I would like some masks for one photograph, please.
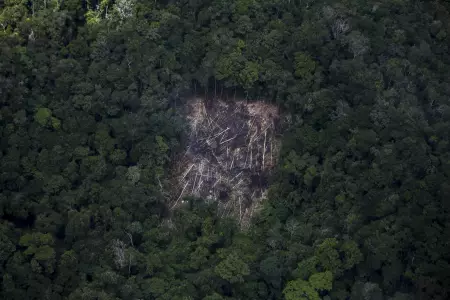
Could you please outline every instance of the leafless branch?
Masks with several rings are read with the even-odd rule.
[[[129,238],[130,240],[130,244],[131,242],[132,247],[134,247],[132,235],[130,233],[126,232],[125,232]]]
[[[273,166],[277,156],[274,120],[278,115],[278,107],[262,102],[238,101],[230,104],[217,99],[213,104],[206,106],[202,100],[196,99],[189,103],[187,118],[189,122],[190,134],[188,138],[188,150],[177,164],[174,182],[176,188],[173,195],[171,209],[175,208],[184,195],[189,194],[202,198],[206,201],[219,201],[219,195],[225,190],[228,194],[226,199],[221,199],[219,203],[221,217],[231,215],[237,218],[244,228],[248,223],[249,214],[253,214],[266,187],[251,187],[249,176],[260,176],[259,172]]]

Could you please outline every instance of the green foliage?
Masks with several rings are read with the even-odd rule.
[[[7,28],[11,30],[26,16],[28,12],[27,5],[27,1],[5,1],[4,5],[0,14],[0,22],[2,25],[4,31]]]
[[[121,149],[114,149],[110,155],[110,157],[111,161],[115,164],[120,164],[124,163],[127,155],[125,151]]]
[[[95,134],[95,136],[94,140],[95,146],[98,152],[105,156],[113,151],[115,142],[110,136],[107,130],[107,128],[100,128]]]
[[[37,234],[26,234],[21,237],[19,241],[19,245],[23,246],[27,246],[27,247],[35,245],[37,246],[46,245],[52,245],[53,243],[53,237],[49,234],[35,233]]]
[[[319,263],[319,259],[315,256],[313,256],[309,258],[301,261],[298,265],[297,271],[296,272],[298,277],[302,279],[306,279],[310,277],[313,274],[317,272],[317,267]]]
[[[0,7],[0,246],[1,299],[334,299],[448,299],[450,294],[449,251],[450,104],[448,39],[450,12],[448,2],[377,1],[255,1],[251,0],[173,1],[42,1],[4,0]],[[228,204],[189,198],[177,210],[173,207],[174,169],[185,151],[183,147],[187,126],[183,114],[187,100],[192,96],[209,98],[212,107],[216,98],[232,100],[263,100],[279,107],[280,151],[272,174],[268,174],[269,192],[253,215],[250,227],[242,231],[234,218],[226,217]],[[254,209],[248,202],[243,209]]]
[[[52,117],[51,120],[51,125],[55,130],[59,130],[61,127],[61,121],[58,119],[54,117]]]
[[[308,300],[320,300],[320,297],[316,290],[307,281],[301,280],[297,280],[293,281],[289,281],[283,291],[286,300],[297,300],[301,299]]]
[[[215,267],[215,273],[223,279],[231,283],[244,282],[244,277],[250,275],[250,270],[247,264],[242,260],[239,257],[234,251],[228,255],[224,257],[222,261]]]
[[[298,52],[296,53],[295,54],[295,75],[300,78],[302,78],[309,81],[316,68],[316,64],[311,58],[309,55],[303,52]]]
[[[25,254],[30,254],[32,250],[33,251],[34,257],[37,260],[48,260],[54,257],[55,254],[54,249],[47,245],[45,245],[35,249],[31,250],[29,247],[27,250],[26,252],[25,250]]]
[[[293,280],[288,282],[283,292],[285,296],[286,300],[303,299],[317,299],[317,300],[321,299],[318,292],[325,290],[332,290],[332,285],[333,277],[330,271],[325,272],[317,273],[310,276],[308,281],[300,279]]]
[[[48,124],[51,120],[52,113],[50,109],[46,108],[38,108],[35,114],[35,118],[36,122],[42,126],[47,126]]]
[[[317,273],[312,275],[309,279],[309,283],[314,289],[319,290],[331,290],[332,288],[333,274],[329,271],[325,271],[327,272]]]
[[[342,250],[344,254],[344,259],[343,266],[346,270],[350,269],[363,260],[363,256],[358,246],[355,241],[347,241],[342,244],[341,249]]]
[[[52,113],[50,109],[46,108],[38,108],[36,112],[34,118],[36,122],[40,125],[44,127],[49,127],[58,130],[61,128],[61,121],[55,117],[52,116]]]
[[[16,249],[15,243],[7,236],[7,227],[5,226],[0,225],[0,262],[3,263],[9,258],[11,254],[13,254]]]
[[[248,13],[249,7],[254,2],[251,0],[239,0],[235,2],[235,10],[237,14],[244,14]]]
[[[203,298],[203,300],[220,300],[227,299],[223,297],[219,294],[217,293],[213,293],[215,294],[209,295]]]
[[[239,81],[240,85],[246,88],[250,88],[256,84],[254,83],[258,80],[259,74],[259,65],[256,63],[247,61],[245,64],[244,68],[240,71],[239,77]]]
[[[338,241],[334,238],[327,238],[317,247],[315,251],[315,255],[320,263],[324,268],[324,269],[333,273],[337,272],[340,266],[341,266],[341,262],[339,258],[339,252],[337,251]]]

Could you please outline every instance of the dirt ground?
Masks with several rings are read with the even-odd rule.
[[[267,186],[267,178],[271,170],[275,166],[279,151],[279,141],[276,137],[277,123],[279,116],[277,107],[260,101],[256,102],[239,101],[233,102],[228,102],[217,100],[205,102],[202,98],[195,98],[188,102],[186,115],[189,125],[187,147],[185,152],[176,164],[174,171],[175,183],[176,187],[171,205],[172,209],[183,203],[183,197],[188,196],[200,197],[208,201],[218,201],[219,212],[221,216],[235,216],[243,227],[247,226],[251,217],[259,207],[266,194]]]

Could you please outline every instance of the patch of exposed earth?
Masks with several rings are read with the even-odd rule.
[[[257,211],[266,195],[268,174],[276,164],[279,151],[280,143],[276,136],[277,128],[276,124],[279,116],[277,107],[260,101],[256,102],[239,101],[229,102],[214,100],[207,104],[204,100],[198,98],[189,100],[187,107],[187,118],[189,125],[187,147],[185,152],[176,163],[174,173],[174,182],[176,187],[173,193],[171,208],[181,205],[185,196],[201,197],[209,202],[217,200],[220,216],[226,216],[233,215],[243,227],[247,226],[253,214]]]

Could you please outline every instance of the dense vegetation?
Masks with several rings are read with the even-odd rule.
[[[448,299],[450,283],[450,98],[449,9],[446,1],[395,0],[366,1],[356,0],[176,0],[167,2],[136,0],[79,1],[75,0],[1,0],[0,11],[0,299],[172,299],[289,299],[396,299]],[[214,207],[198,199],[190,199],[187,206],[171,213],[166,206],[170,163],[182,148],[184,121],[179,112],[189,92],[206,93],[215,90],[237,91],[249,99],[262,99],[277,104],[285,117],[279,165],[272,176],[269,198],[249,230],[242,232],[232,219],[218,218]]]

